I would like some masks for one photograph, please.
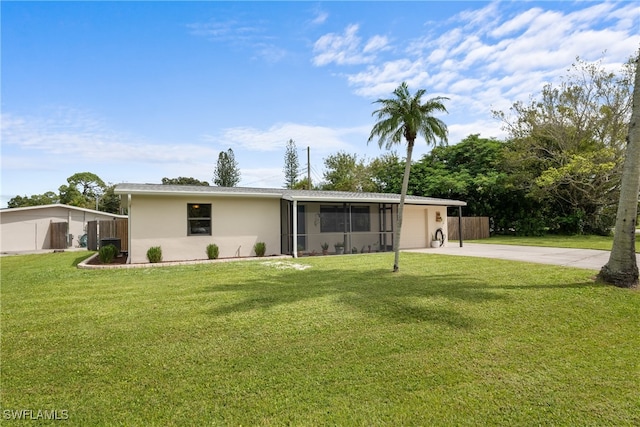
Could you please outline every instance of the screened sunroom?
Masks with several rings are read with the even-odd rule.
[[[382,252],[393,250],[393,241],[396,230],[399,201],[399,195],[391,194],[306,191],[286,191],[281,203],[281,240],[282,252],[286,254],[299,255]],[[438,229],[446,237],[447,217],[447,206],[464,206],[464,202],[448,200],[409,196],[405,203],[401,243],[402,249],[429,247]]]

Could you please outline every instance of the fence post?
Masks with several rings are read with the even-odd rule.
[[[463,247],[463,235],[462,220],[462,216],[461,207],[459,206],[458,210],[459,232],[459,246],[462,247]]]

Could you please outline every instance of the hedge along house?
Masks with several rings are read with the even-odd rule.
[[[323,243],[328,244],[330,252],[336,252],[335,244],[340,244],[346,253],[357,252],[391,251],[400,195],[392,194],[230,187],[184,186],[153,184],[121,184],[116,186],[115,193],[121,195],[129,217],[129,263],[147,263],[146,252],[150,247],[161,246],[164,261],[206,259],[206,247],[213,242],[219,246],[221,258],[254,256],[253,248],[256,242],[266,242],[267,254],[289,254],[295,257],[300,253],[323,253]],[[401,241],[401,249],[428,247],[440,228],[446,241],[447,229],[447,207],[463,207],[465,202],[453,200],[406,196]]]

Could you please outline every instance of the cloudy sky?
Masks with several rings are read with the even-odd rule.
[[[187,176],[210,182],[219,152],[232,147],[241,168],[241,186],[283,187],[284,145],[292,138],[300,151],[301,168],[306,169],[306,148],[310,147],[312,180],[322,179],[324,158],[341,150],[370,159],[383,153],[375,143],[367,145],[375,99],[387,97],[404,80],[412,90],[425,88],[429,97],[446,95],[449,114],[440,116],[449,126],[449,144],[455,144],[469,134],[479,133],[484,137],[504,137],[500,124],[492,118],[491,110],[506,110],[517,100],[527,100],[549,82],[558,82],[577,57],[617,70],[640,47],[640,4],[633,1],[609,2],[578,1],[510,2],[453,1],[387,2],[1,2],[1,154],[2,158],[1,207],[12,197],[55,191],[75,172],[92,171],[108,183],[160,183],[163,177]],[[430,149],[419,142],[415,159]]]

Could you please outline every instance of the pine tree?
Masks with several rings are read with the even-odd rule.
[[[299,161],[296,146],[294,140],[290,139],[287,143],[285,155],[285,164],[284,168],[285,180],[285,188],[292,189],[296,185],[299,172]]]
[[[220,152],[214,174],[213,181],[215,185],[223,187],[234,187],[240,182],[240,172],[238,164],[235,159],[235,157],[232,149],[231,148],[224,152]]]

